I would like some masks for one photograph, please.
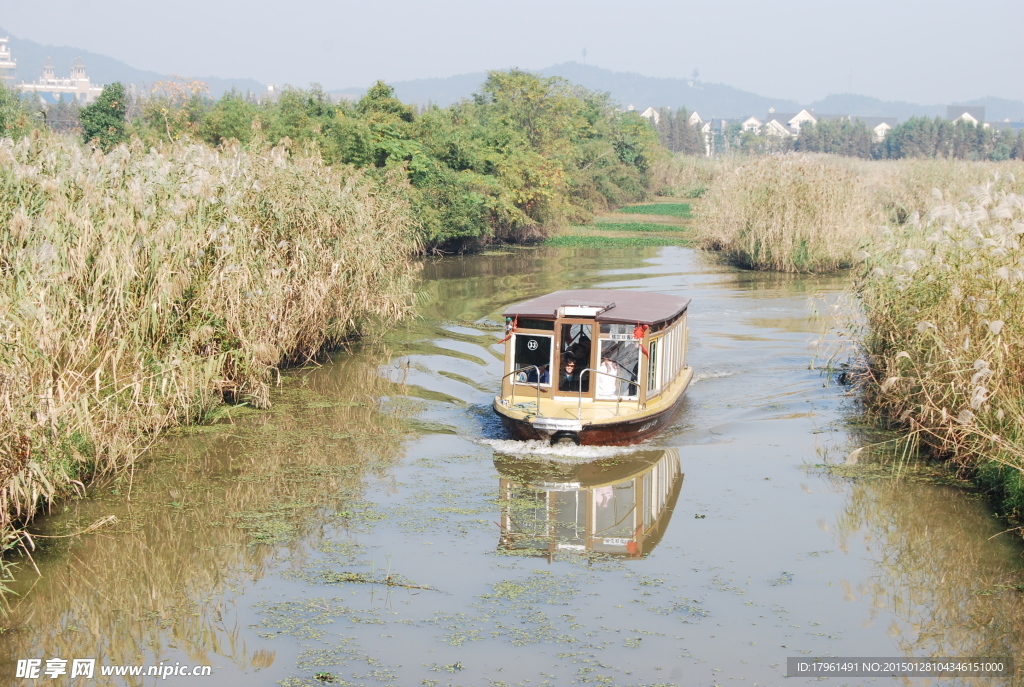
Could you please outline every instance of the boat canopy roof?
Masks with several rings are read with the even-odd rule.
[[[562,316],[593,317],[599,323],[649,324],[654,325],[674,318],[686,310],[690,302],[689,298],[657,293],[621,290],[595,289],[558,291],[511,306],[503,314],[507,317],[553,319],[558,318],[560,309]]]

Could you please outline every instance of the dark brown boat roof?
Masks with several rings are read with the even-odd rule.
[[[656,293],[622,290],[594,289],[580,289],[555,292],[508,307],[504,313],[505,317],[526,317],[552,319],[556,317],[558,309],[564,306],[583,306],[607,308],[595,316],[596,322],[636,324],[655,324],[674,318],[686,310],[690,302],[689,298]]]

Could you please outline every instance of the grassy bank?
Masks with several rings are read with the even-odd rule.
[[[49,500],[81,489],[89,476],[129,465],[155,433],[171,425],[198,421],[223,401],[266,407],[278,366],[304,361],[380,322],[394,321],[411,313],[416,234],[402,182],[375,180],[346,166],[325,167],[318,159],[291,155],[285,146],[213,149],[205,145],[173,144],[156,150],[135,143],[104,154],[55,135],[33,135],[16,142],[0,141],[0,367],[0,528],[12,542],[12,528]]]

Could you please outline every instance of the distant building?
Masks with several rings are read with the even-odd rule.
[[[653,107],[649,107],[642,112],[640,116],[644,117],[656,125],[660,122],[660,116],[657,110],[656,111]]]
[[[785,138],[798,136],[801,125],[808,123],[817,123],[817,119],[808,110],[804,109],[796,113],[782,113],[769,111],[764,120],[763,131],[766,135]]]
[[[986,122],[984,126],[993,128],[998,131],[1015,134],[1019,131],[1024,130],[1024,122],[1012,122],[1008,119],[1004,119],[1003,121],[995,122]]]
[[[885,138],[889,131],[895,127],[898,123],[898,119],[894,117],[878,117],[856,116],[852,118],[863,123],[872,131],[875,142],[881,142]]]
[[[10,86],[15,77],[16,61],[12,58],[9,47],[9,37],[4,37],[0,39],[0,83],[6,86]]]
[[[98,98],[103,89],[103,85],[93,85],[87,75],[85,66],[80,58],[76,58],[71,66],[70,78],[56,78],[53,63],[48,58],[44,64],[42,77],[36,82],[30,83],[21,82],[17,87],[23,92],[30,92],[49,95],[55,100],[62,96],[68,96],[82,104],[89,104]]]
[[[970,106],[952,105],[947,107],[947,120],[952,121],[962,120],[975,125],[984,125],[985,119],[985,106]]]

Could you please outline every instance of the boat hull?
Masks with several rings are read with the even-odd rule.
[[[617,421],[583,424],[579,429],[538,427],[528,419],[519,419],[505,414],[496,402],[494,408],[511,438],[518,440],[553,440],[556,435],[572,436],[582,445],[600,445],[623,446],[637,444],[670,426],[682,406],[685,396],[685,387],[670,405],[657,413],[647,413],[634,417],[628,417]]]

